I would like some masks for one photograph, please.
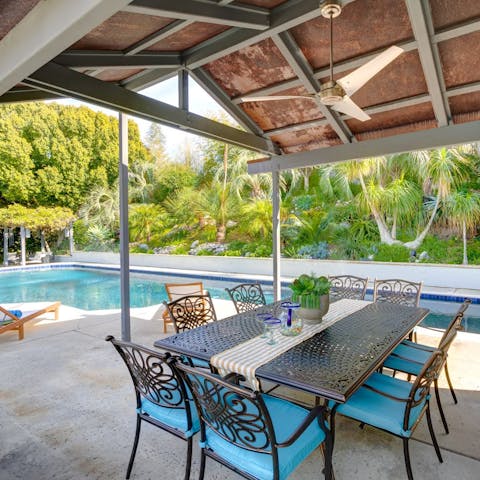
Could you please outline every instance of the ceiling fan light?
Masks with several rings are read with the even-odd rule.
[[[343,100],[345,93],[342,87],[333,81],[328,81],[322,85],[319,95],[321,102],[325,105],[331,106]]]
[[[334,0],[328,0],[324,1],[321,1],[319,6],[322,16],[328,19],[331,18],[335,18],[339,16],[342,10],[342,8],[339,2]]]

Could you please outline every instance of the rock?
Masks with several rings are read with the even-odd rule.
[[[138,247],[140,249],[147,251],[149,248],[147,244],[139,244]]]
[[[190,249],[194,249],[198,247],[200,243],[199,240],[195,240],[194,243],[193,241],[190,247]]]
[[[423,251],[418,257],[419,260],[422,261],[428,260],[430,258],[427,251]]]

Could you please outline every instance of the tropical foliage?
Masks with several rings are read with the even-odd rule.
[[[466,263],[480,264],[480,242],[477,238],[480,219],[479,148],[475,145],[417,152],[282,172],[280,180],[281,200],[280,214],[282,255],[303,258]],[[237,147],[210,140],[187,142],[183,154],[173,162],[167,156],[164,133],[158,125],[151,125],[142,144],[136,124],[129,123],[129,157],[130,239],[132,251],[156,253],[188,253],[270,257],[272,250],[272,177],[268,174],[250,176],[247,172],[247,162],[257,155]],[[117,120],[84,107],[78,108],[39,103],[0,107],[0,206],[15,204],[31,208],[46,206],[69,207],[78,218],[74,226],[77,249],[117,250],[119,237],[119,214]]]

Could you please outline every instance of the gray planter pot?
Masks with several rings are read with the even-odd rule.
[[[299,317],[303,319],[307,323],[320,323],[322,320],[324,315],[328,312],[329,308],[329,294],[324,295],[320,296],[320,303],[319,308],[307,308],[303,307],[299,308],[298,313]]]

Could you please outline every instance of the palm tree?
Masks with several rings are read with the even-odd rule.
[[[450,194],[445,200],[445,216],[447,217],[447,221],[455,227],[460,229],[462,233],[463,245],[463,264],[468,265],[467,244],[467,232],[475,229],[475,228],[480,220],[480,196],[478,192],[456,191]]]
[[[141,241],[145,239],[148,244],[151,240],[152,232],[154,228],[158,229],[162,227],[163,223],[164,210],[159,206],[155,204],[137,204],[131,206],[130,209],[129,221],[132,240],[137,241]]]
[[[79,214],[87,224],[95,224],[104,226],[110,230],[114,230],[118,229],[119,221],[119,197],[118,182],[112,187],[97,186],[91,191],[85,203],[80,209]]]

